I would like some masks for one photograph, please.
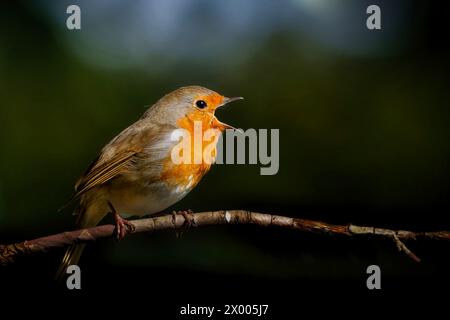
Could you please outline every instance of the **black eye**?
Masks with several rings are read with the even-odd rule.
[[[207,107],[207,103],[203,100],[197,100],[199,101],[195,101],[197,102],[195,103],[198,108],[203,109],[206,107]]]

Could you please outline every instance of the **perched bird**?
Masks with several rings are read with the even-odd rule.
[[[187,86],[178,89],[164,96],[146,111],[141,118],[120,133],[107,144],[75,185],[75,193],[72,199],[78,202],[76,210],[78,228],[94,227],[109,213],[113,214],[115,221],[115,231],[118,238],[123,238],[133,225],[121,216],[139,216],[158,213],[179,201],[193,189],[210,168],[211,163],[205,160],[200,163],[175,163],[172,158],[172,150],[179,143],[173,139],[174,130],[184,129],[194,136],[195,125],[200,124],[202,132],[209,130],[220,133],[232,127],[221,122],[215,116],[216,109],[228,103],[243,98],[239,97],[228,98],[201,86]],[[58,271],[58,277],[63,277],[68,266],[78,262],[85,244],[74,244],[68,248]],[[203,152],[205,145],[200,148],[191,148],[191,152]],[[213,147],[215,152],[215,138]]]

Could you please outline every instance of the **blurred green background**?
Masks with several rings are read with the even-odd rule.
[[[382,31],[369,31],[365,25],[368,1],[273,1],[267,0],[237,1],[97,1],[28,1],[3,4],[0,13],[0,169],[0,234],[3,242],[28,239],[72,228],[73,218],[68,210],[60,214],[56,211],[70,197],[75,181],[106,142],[134,121],[162,95],[184,85],[199,84],[229,96],[244,95],[245,101],[220,111],[217,117],[239,128],[280,128],[280,170],[276,176],[259,176],[259,165],[216,165],[195,190],[174,208],[198,211],[241,208],[335,222],[419,229],[431,228],[448,229],[449,124],[449,30],[444,11],[422,1],[377,1],[382,10]],[[383,263],[390,274],[431,275],[438,267],[432,263],[414,269],[407,258],[396,253],[393,244],[366,242],[359,244],[277,230],[262,230],[250,227],[216,227],[188,232],[180,242],[170,233],[134,236],[118,245],[110,241],[92,245],[82,263],[130,267],[179,268],[217,274],[258,275],[272,277],[359,277],[368,263]],[[78,4],[81,8],[81,30],[69,31],[65,26],[68,4]],[[54,256],[55,268],[61,253]]]

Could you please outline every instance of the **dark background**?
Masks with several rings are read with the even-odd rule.
[[[58,214],[57,209],[70,197],[74,182],[105,143],[137,118],[162,95],[184,85],[200,84],[229,96],[242,95],[247,100],[218,112],[219,119],[242,128],[280,128],[280,172],[273,176],[259,176],[259,165],[216,165],[195,190],[173,208],[198,210],[243,209],[320,220],[341,224],[349,223],[416,230],[449,230],[448,204],[449,148],[449,5],[445,2],[405,1],[203,1],[28,1],[3,4],[0,13],[0,243],[9,243],[55,233],[74,227],[70,209]],[[379,299],[393,303],[398,296],[424,297],[437,294],[449,284],[449,244],[427,241],[406,243],[423,260],[419,265],[398,251],[392,242],[365,238],[347,239],[248,226],[202,228],[187,232],[180,240],[171,232],[134,235],[122,242],[104,241],[89,245],[81,261],[82,291],[69,292],[52,281],[63,250],[22,259],[16,264],[0,270],[1,291],[10,297],[59,298],[67,303],[94,303],[96,297],[117,296],[120,302],[111,301],[105,305],[114,310],[144,301],[147,307],[173,317],[183,304],[270,303],[272,315],[297,311],[317,301],[329,303],[358,297],[368,305]],[[382,290],[374,293],[366,289],[366,267],[377,263],[382,270]],[[82,30],[69,32],[65,25],[67,5],[79,4],[82,12]],[[367,5],[378,4],[382,12],[382,31],[369,31],[365,26]]]

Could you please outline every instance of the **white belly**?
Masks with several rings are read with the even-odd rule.
[[[129,187],[120,189],[112,188],[109,191],[109,197],[111,202],[120,215],[124,217],[149,215],[158,213],[166,209],[179,201],[183,198],[190,192],[191,188],[168,188],[166,184],[162,183],[156,183],[142,190],[138,190]]]

